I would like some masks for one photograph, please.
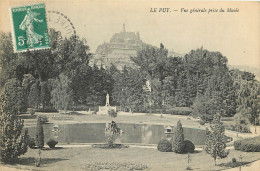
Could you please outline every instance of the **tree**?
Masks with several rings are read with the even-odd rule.
[[[9,79],[6,83],[2,92],[2,99],[6,99],[2,102],[5,103],[3,110],[17,115],[21,113],[19,112],[26,111],[26,108],[25,97],[23,89],[20,85],[21,83],[16,79]]]
[[[84,43],[87,42],[83,39],[80,39],[78,36],[72,35],[69,39],[65,38],[64,40],[60,40],[57,44],[53,50],[53,54],[56,60],[57,61],[55,61],[57,65],[56,72],[65,74],[66,75],[70,78],[72,78],[75,74],[75,70],[81,65],[87,65],[91,56],[89,52],[89,47]]]
[[[49,86],[45,84],[51,79],[55,79],[58,75],[62,73],[67,76],[71,80],[77,73],[76,72],[77,68],[82,66],[87,66],[90,57],[89,48],[86,44],[86,41],[74,35],[70,38],[60,39],[59,34],[55,30],[51,29],[50,32],[50,49],[45,49],[38,51],[29,51],[22,53],[17,54],[13,52],[11,33],[4,33],[0,32],[0,78],[0,90],[8,79],[15,78],[22,82],[25,78],[25,83],[29,83],[25,87],[26,93],[28,97],[30,92],[28,88],[31,88],[30,79],[31,77],[38,81],[38,85],[33,87],[31,102],[36,102],[32,105],[36,107],[38,106],[44,108],[50,104],[50,93]],[[35,100],[36,97],[40,98]],[[28,100],[26,98],[26,103]]]
[[[30,89],[30,92],[28,97],[28,101],[29,107],[34,108],[38,108],[41,100],[40,95],[40,87],[39,82],[40,84],[39,80],[36,80],[32,85]]]
[[[27,107],[29,106],[29,102],[28,97],[29,99],[30,90],[32,86],[35,82],[35,78],[30,74],[24,74],[23,76],[22,85],[25,96],[25,102]]]
[[[7,81],[0,93],[0,134],[1,138],[0,140],[1,160],[8,163],[15,162],[18,158],[21,155],[26,153],[27,152],[28,140],[28,130],[27,132],[26,130],[24,134],[21,134],[23,127],[23,120],[20,119],[18,115],[19,113],[20,108],[19,101],[22,100],[21,97],[21,92],[22,88],[19,86],[19,82],[14,79],[10,79],[12,80]]]
[[[208,132],[207,130],[207,135],[205,151],[213,157],[216,165],[216,160],[219,156],[219,158],[223,158],[227,157],[228,153],[228,152],[225,151],[226,145],[224,138],[225,129],[222,122],[221,121],[220,122],[221,118],[220,114],[215,114],[211,125],[211,132]]]
[[[218,112],[223,116],[229,116],[229,117],[233,116],[236,112],[236,107],[237,107],[235,99],[237,99],[236,95],[235,94],[235,88],[233,82],[233,80],[227,68],[223,67],[218,67],[216,66],[213,73],[208,80],[208,83],[205,94],[213,100],[214,100],[217,106],[217,112]]]
[[[5,84],[8,80],[9,79],[17,77],[15,71],[17,71],[17,54],[13,52],[13,47],[11,33],[8,33],[0,32],[0,79],[0,89],[2,89]]]
[[[212,119],[214,114],[216,114],[217,110],[217,105],[215,101],[206,95],[204,95],[198,94],[193,105],[193,107],[194,109],[192,113],[196,116],[198,116],[202,117],[202,119],[206,118],[210,118]],[[207,121],[209,120],[204,120]]]
[[[165,102],[164,103],[170,107],[175,106],[181,107],[184,106],[190,106],[191,102],[189,101],[193,100],[189,98],[191,95],[191,87],[189,83],[191,82],[190,78],[189,78],[184,69],[183,57],[169,57],[167,58],[165,76],[166,76],[163,81],[162,88],[162,97]]]
[[[259,104],[260,102],[260,83],[256,80],[252,80],[247,77],[243,79],[242,75],[243,76],[244,75],[243,72],[241,73],[239,73],[242,78],[242,79],[238,79],[236,80],[237,88],[236,95],[237,93],[237,103],[238,105],[237,112],[240,112],[244,117],[248,119],[251,124],[255,124],[259,116],[260,110]],[[252,75],[250,78],[253,77]],[[248,75],[248,74],[249,73],[245,74]]]
[[[44,146],[44,132],[42,124],[40,117],[38,117],[37,121],[36,132],[35,139],[37,148],[43,148]]]
[[[184,137],[182,125],[180,121],[180,119],[177,123],[177,126],[174,133],[173,146],[173,151],[177,153],[183,153],[184,151],[185,145],[184,141]]]
[[[52,89],[51,94],[52,98],[51,101],[55,107],[55,109],[60,110],[64,110],[64,112],[66,112],[68,108],[72,101],[72,91],[70,87],[71,82],[69,78],[65,75],[61,73],[57,79],[53,80],[52,85]]]
[[[114,84],[113,94],[112,95],[115,100],[121,107],[129,109],[129,111],[136,111],[143,105],[145,96],[145,92],[144,92],[143,88],[145,84],[144,74],[139,70],[137,70],[129,68],[124,67],[122,73],[119,73],[115,74],[114,79],[116,80]]]
[[[119,73],[120,72],[114,64],[112,63],[109,69],[110,74],[113,76],[117,73]]]
[[[145,72],[147,80],[149,80],[152,84],[152,101],[154,101],[161,110],[162,110],[165,97],[165,93],[163,91],[162,93],[163,81],[166,76],[167,76],[166,67],[168,52],[168,51],[161,42],[160,47],[161,48],[150,47],[152,46],[146,46],[138,52],[136,57],[131,57],[131,59],[136,65],[140,67],[141,70]]]
[[[108,146],[109,148],[113,148],[113,145],[116,138],[120,133],[120,129],[119,129],[114,121],[112,121],[110,125],[105,129],[105,135],[107,138],[108,142]]]
[[[49,82],[47,81],[43,81],[42,83],[41,81],[40,87],[41,91],[40,95],[41,105],[42,103],[42,107],[44,110],[47,106],[50,107],[51,105],[50,100],[51,102],[51,86]]]

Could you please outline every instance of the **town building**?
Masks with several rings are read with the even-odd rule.
[[[123,28],[121,32],[117,33],[114,34],[108,43],[104,43],[98,46],[95,53],[92,58],[89,62],[90,66],[94,66],[95,65],[99,67],[108,68],[110,68],[111,64],[113,64],[118,68],[116,69],[122,70],[124,66],[132,67],[136,67],[130,57],[135,57],[140,49],[147,44],[145,43],[141,40],[139,32],[127,32],[125,28],[125,24],[123,24]],[[181,54],[177,54],[173,50],[169,51],[168,56],[172,56],[173,57],[178,56],[182,56]]]
[[[134,66],[134,64],[129,57],[133,56],[133,57],[137,55],[137,51],[143,46],[145,45],[140,38],[140,36],[139,32],[127,32],[125,29],[125,24],[123,25],[123,29],[120,33],[115,33],[110,40],[109,43],[102,43],[104,44],[98,46],[95,53],[90,61],[90,65],[96,65],[99,67],[102,65],[103,68],[108,68],[110,67],[112,63],[120,70],[122,70],[125,65],[132,67]]]

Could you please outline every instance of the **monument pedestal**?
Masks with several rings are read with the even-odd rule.
[[[108,114],[108,111],[113,109],[114,110],[116,111],[116,106],[99,106],[99,112],[98,110],[97,114]]]
[[[116,106],[110,106],[109,103],[109,94],[107,94],[106,99],[106,105],[104,106],[99,106],[99,112],[98,110],[97,114],[108,114],[108,111],[113,109],[114,110],[116,111]]]

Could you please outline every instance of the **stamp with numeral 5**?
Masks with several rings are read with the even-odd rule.
[[[22,52],[26,51],[50,48],[50,41],[48,33],[47,23],[46,16],[45,5],[46,4],[42,3],[40,4],[28,5],[17,7],[10,8],[11,24],[13,41],[14,49],[15,52]]]

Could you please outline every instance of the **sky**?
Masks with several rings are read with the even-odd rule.
[[[252,66],[260,68],[260,2],[178,2],[166,0],[165,1],[151,0],[109,0],[111,1],[103,0],[43,0],[0,0],[0,30],[8,33],[11,29],[10,25],[9,8],[29,4],[34,4],[44,2],[46,6],[46,10],[52,10],[61,12],[68,17],[75,27],[77,34],[81,37],[86,38],[88,44],[91,52],[95,52],[98,45],[109,41],[113,34],[122,31],[124,23],[126,27],[126,31],[133,32],[139,32],[141,38],[145,43],[157,46],[162,43],[170,50],[180,53],[188,53],[190,50],[202,47],[210,51],[218,51],[227,57],[230,65],[241,65]],[[192,9],[207,9],[207,12],[197,12],[189,13]],[[171,12],[159,12],[159,8],[170,8]],[[227,12],[227,8],[238,9],[238,12]],[[209,9],[217,9],[218,12],[213,12],[208,13]],[[54,27],[56,26],[48,22],[48,27]],[[152,9],[157,8],[157,12],[150,12]],[[221,8],[225,10],[225,12],[219,12]],[[182,12],[182,8],[189,12]]]

